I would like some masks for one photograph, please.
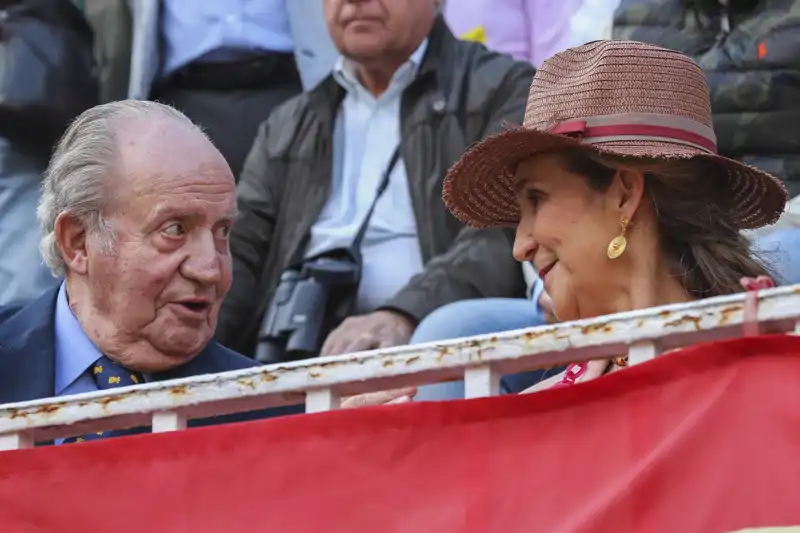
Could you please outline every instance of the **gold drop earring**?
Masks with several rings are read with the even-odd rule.
[[[621,220],[621,230],[620,234],[612,239],[609,244],[607,250],[607,256],[611,259],[615,259],[621,256],[626,249],[627,245],[626,232],[630,222],[626,217]]]

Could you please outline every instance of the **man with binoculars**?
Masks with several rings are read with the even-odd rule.
[[[340,354],[407,343],[417,323],[436,308],[458,300],[485,297],[523,297],[525,290],[520,267],[512,258],[510,242],[501,229],[465,229],[445,208],[440,196],[446,169],[472,144],[512,123],[521,123],[533,71],[530,65],[487,50],[480,44],[456,40],[438,12],[438,0],[325,0],[326,19],[332,38],[342,55],[331,75],[314,88],[281,105],[262,126],[246,162],[237,190],[239,215],[230,238],[234,264],[233,285],[222,309],[216,337],[229,347],[268,363],[323,355]]]

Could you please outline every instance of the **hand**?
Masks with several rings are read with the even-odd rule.
[[[756,291],[762,289],[774,288],[776,286],[774,281],[770,277],[762,275],[756,278],[744,277],[740,279],[740,285],[747,291]]]
[[[585,373],[575,380],[575,383],[581,383],[595,379],[605,374],[609,367],[609,361],[605,360],[593,360],[586,363],[587,367]],[[565,375],[565,371],[541,381],[522,391],[520,394],[528,394],[551,388],[562,381]]]
[[[380,348],[390,347],[405,344],[409,341],[416,326],[406,316],[389,310],[381,310],[365,315],[347,318],[341,325],[329,334],[322,348],[321,355],[336,355]]]
[[[743,315],[743,321],[742,332],[744,337],[756,336],[767,331],[762,331],[762,327],[758,321],[758,295],[753,293],[762,289],[767,289],[775,287],[774,281],[768,276],[763,275],[756,278],[746,277],[740,279],[740,284],[748,293],[746,297]]]
[[[344,400],[341,405],[342,409],[349,408],[356,408],[361,407],[383,405],[404,403],[411,402],[417,391],[417,387],[406,388],[362,394],[350,397]]]

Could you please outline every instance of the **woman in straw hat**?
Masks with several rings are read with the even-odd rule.
[[[775,176],[718,155],[704,73],[691,59],[677,52],[633,41],[597,41],[557,54],[543,63],[532,83],[523,126],[489,137],[466,152],[446,176],[443,195],[446,205],[459,220],[472,227],[516,226],[515,259],[533,263],[551,299],[555,316],[564,321],[687,301],[743,291],[742,279],[770,279],[766,266],[750,252],[749,242],[739,231],[774,224],[787,202],[787,191]],[[570,366],[565,373],[537,386],[586,380],[628,364],[623,358],[609,363],[602,361]]]

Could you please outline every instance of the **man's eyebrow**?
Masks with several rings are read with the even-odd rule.
[[[156,205],[154,209],[151,210],[148,217],[147,217],[149,221],[156,221],[161,219],[170,218],[182,215],[182,209],[176,206]]]
[[[166,219],[175,217],[186,218],[200,218],[205,216],[201,209],[186,209],[186,207],[172,205],[174,206],[157,206],[151,213],[149,220],[154,221],[162,219]],[[239,212],[237,207],[234,211],[221,217],[221,220],[228,222],[233,222],[238,217]]]

